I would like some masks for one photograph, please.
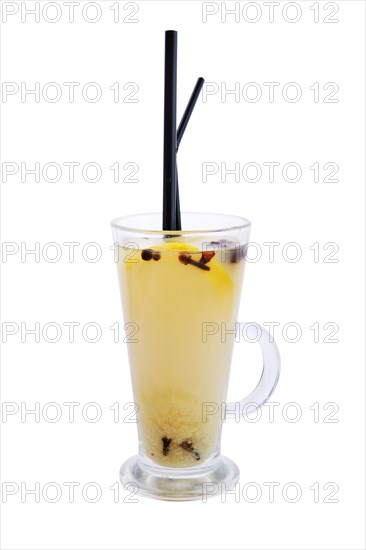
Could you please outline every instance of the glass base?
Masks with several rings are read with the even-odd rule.
[[[140,456],[135,455],[122,464],[120,471],[120,481],[122,485],[131,484],[130,487],[124,487],[130,490],[135,489],[137,495],[163,500],[176,501],[199,500],[206,501],[208,497],[219,495],[222,490],[231,490],[239,479],[239,469],[233,461],[221,455],[205,466],[181,469],[177,468],[166,468],[158,466],[149,466],[143,463]]]

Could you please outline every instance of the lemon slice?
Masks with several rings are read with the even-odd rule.
[[[163,270],[163,266],[170,267],[167,272],[167,277],[172,279],[174,275],[171,270],[179,270],[179,274],[184,272],[180,270],[187,270],[190,276],[194,276],[194,280],[196,285],[200,279],[204,285],[214,284],[222,288],[233,286],[233,281],[224,265],[220,260],[220,253],[217,253],[217,257],[213,257],[209,262],[205,264],[209,269],[201,269],[197,266],[189,264],[185,265],[179,259],[179,252],[186,253],[192,252],[192,260],[198,262],[203,251],[196,246],[183,242],[165,242],[160,245],[152,245],[148,249],[160,252],[159,258],[156,262],[153,258],[149,261],[140,261],[140,252],[138,252],[139,256],[139,261],[125,264],[125,268],[134,272],[137,277],[142,275],[143,272],[152,274],[151,270],[156,271]]]
[[[182,242],[166,242],[159,246],[151,246],[151,249],[155,250],[164,251],[180,251],[185,252],[183,251],[191,252],[189,251],[196,252],[200,252],[200,249],[192,245]]]

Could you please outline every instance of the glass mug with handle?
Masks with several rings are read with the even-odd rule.
[[[234,462],[220,454],[221,427],[226,415],[238,404],[225,404],[234,342],[245,333],[248,341],[258,341],[263,354],[263,371],[259,383],[251,394],[238,403],[239,412],[245,415],[248,406],[259,407],[269,398],[277,383],[280,370],[280,360],[277,347],[266,330],[255,323],[242,324],[237,322],[246,253],[251,225],[248,220],[235,216],[215,214],[182,213],[182,231],[162,231],[161,226],[161,213],[125,216],[112,221],[113,238],[118,251],[118,272],[125,327],[132,328],[134,334],[127,339],[130,370],[138,420],[139,454],[127,460],[120,469],[121,484],[134,483],[140,495],[169,500],[201,499],[206,485],[224,483],[227,490],[239,480],[239,470]]]

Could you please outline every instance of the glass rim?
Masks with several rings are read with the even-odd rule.
[[[130,225],[124,223],[130,219],[135,219],[140,217],[153,216],[162,216],[162,212],[146,212],[148,213],[129,214],[113,219],[111,223],[112,228],[132,233],[159,235],[178,235],[202,234],[213,233],[213,234],[226,232],[236,230],[248,229],[252,225],[249,219],[236,215],[222,213],[200,212],[182,212],[182,216],[186,215],[198,217],[217,217],[226,218],[233,221],[233,223],[225,226],[212,229],[205,229],[203,226],[202,229],[162,230],[164,229],[152,229],[129,226]]]

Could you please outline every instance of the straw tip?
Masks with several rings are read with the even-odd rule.
[[[168,34],[172,33],[177,34],[177,31],[175,30],[166,30],[165,33]]]

